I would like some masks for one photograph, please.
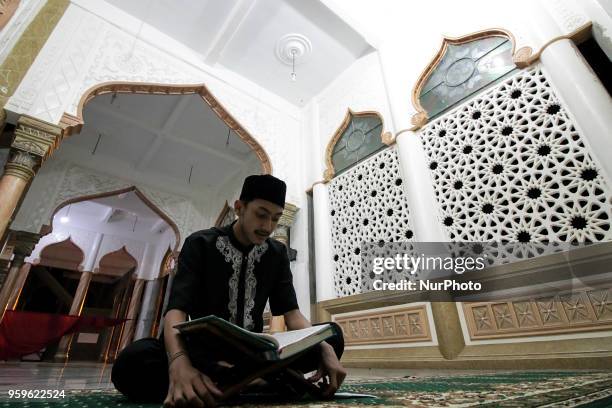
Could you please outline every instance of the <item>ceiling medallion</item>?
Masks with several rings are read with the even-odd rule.
[[[289,66],[293,65],[296,60],[303,61],[306,56],[311,52],[312,48],[311,42],[306,36],[295,33],[291,33],[285,35],[278,40],[276,46],[276,56],[281,62]]]

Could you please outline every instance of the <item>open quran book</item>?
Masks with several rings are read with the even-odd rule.
[[[202,341],[206,345],[206,339],[223,340],[244,351],[270,361],[286,359],[302,351],[309,349],[334,335],[334,329],[332,325],[328,324],[319,325],[303,329],[271,334],[251,332],[216,316],[211,315],[179,324],[173,327],[179,330],[182,336],[189,338],[191,343]]]

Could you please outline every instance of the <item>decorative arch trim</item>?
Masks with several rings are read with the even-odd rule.
[[[90,87],[80,99],[77,109],[77,116],[65,113],[60,120],[60,124],[64,130],[62,135],[66,137],[80,132],[84,124],[83,115],[84,106],[90,101],[97,96],[110,93],[127,94],[172,95],[191,95],[198,94],[202,99],[225,124],[231,129],[254,151],[260,162],[264,174],[272,174],[272,166],[271,161],[267,153],[259,143],[216,99],[204,84],[194,85],[172,85],[149,83],[115,82],[107,82]]]
[[[85,257],[84,251],[73,241],[71,237],[69,237],[64,240],[46,245],[40,252],[39,258],[33,263],[39,265],[53,267],[77,271],[82,271],[83,267],[82,264]],[[61,249],[61,253],[56,254],[52,252],[56,249]]]
[[[366,111],[354,112],[349,108],[342,122],[328,143],[326,148],[325,157],[326,170],[324,171],[323,178],[324,178],[323,182],[326,183],[330,181],[335,175],[335,170],[333,165],[332,156],[335,146],[340,139],[342,135],[349,125],[353,117],[361,117],[375,115],[380,119],[382,126],[381,134],[380,135],[382,143],[387,145],[391,145],[395,143],[395,140],[390,132],[385,130],[385,124],[382,115],[376,111]]]
[[[124,274],[129,272],[134,273],[138,267],[138,261],[127,249],[125,245],[120,248],[120,249],[107,253],[101,257],[98,266],[95,270],[96,273],[114,276],[124,276]],[[115,260],[115,263],[111,262]]]
[[[125,193],[133,192],[150,208],[171,227],[175,234],[175,246],[174,251],[177,251],[180,244],[180,232],[176,223],[141,192],[135,185],[127,188],[101,193],[76,197],[65,201],[56,207],[52,213],[51,218],[48,225],[44,225],[41,229],[41,234],[45,235],[52,232],[53,218],[57,212],[61,210],[63,207],[80,202],[87,201],[94,199],[113,196]]]

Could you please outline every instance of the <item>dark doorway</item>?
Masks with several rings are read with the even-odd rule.
[[[612,95],[612,75],[609,74],[612,72],[612,62],[604,52],[594,38],[591,37],[577,46],[580,52],[591,67],[610,95]]]

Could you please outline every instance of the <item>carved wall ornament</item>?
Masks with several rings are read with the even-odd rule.
[[[323,174],[324,182],[327,183],[335,176],[336,170],[334,167],[332,156],[337,143],[338,143],[344,133],[351,124],[354,118],[363,117],[375,117],[379,119],[381,123],[381,131],[379,136],[381,140],[381,142],[387,145],[391,145],[395,143],[395,139],[390,132],[384,132],[384,120],[381,114],[375,111],[371,111],[353,112],[349,107],[343,121],[327,144],[325,156],[326,169]]]
[[[335,322],[342,328],[346,346],[354,345],[402,343],[432,341],[426,306],[411,306],[386,312],[374,312],[365,314],[357,313],[336,318]]]
[[[216,99],[210,92],[205,85],[173,85],[149,83],[108,82],[93,86],[84,93],[79,102],[76,116],[66,113],[61,117],[60,124],[64,131],[64,135],[68,136],[80,132],[84,124],[83,115],[84,106],[91,100],[97,96],[110,93],[162,95],[184,95],[199,94],[203,100],[224,123],[230,128],[254,151],[260,162],[264,174],[272,174],[272,166],[271,161],[267,153],[255,139]]]
[[[469,336],[472,340],[476,340],[570,333],[603,330],[610,330],[612,326],[612,288],[595,288],[555,294],[538,296],[508,301],[473,303],[466,303],[462,305],[466,319]]]
[[[588,22],[568,34],[555,37],[543,44],[535,54],[531,47],[522,47],[515,52],[513,59],[518,68],[525,68],[537,62],[546,48],[558,41],[566,39],[571,40],[577,43],[580,43],[585,40],[590,36],[592,28],[592,23]]]
[[[20,150],[39,157],[40,162],[45,160],[56,148],[61,140],[62,132],[61,128],[55,125],[24,115],[19,118],[15,132],[15,136],[10,148]]]
[[[290,203],[285,203],[285,205],[282,216],[279,220],[278,224],[284,226],[291,228],[294,222],[296,214],[300,209],[295,205]]]

